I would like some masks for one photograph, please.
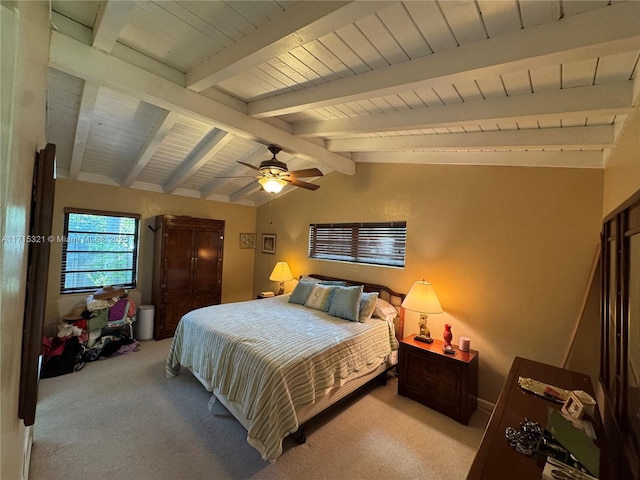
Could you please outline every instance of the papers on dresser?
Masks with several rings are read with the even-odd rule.
[[[542,474],[542,480],[564,480],[568,479],[573,480],[597,480],[597,478],[586,473],[571,467],[551,457],[548,457]]]

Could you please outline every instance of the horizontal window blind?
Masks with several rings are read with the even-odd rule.
[[[404,267],[405,263],[406,243],[406,222],[387,222],[383,223],[352,223],[330,224],[309,224],[309,257],[311,258],[400,267]]]
[[[136,287],[139,215],[70,209],[65,209],[64,228],[64,236],[60,239],[63,244],[60,292],[65,293],[90,292],[107,285],[118,285],[128,289]]]

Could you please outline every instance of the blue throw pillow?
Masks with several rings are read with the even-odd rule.
[[[297,304],[304,305],[312,289],[316,283],[304,281],[300,281],[293,290],[288,301],[289,303],[293,303]]]
[[[333,295],[329,309],[329,315],[345,319],[356,322],[359,320],[360,301],[363,290],[363,285],[350,287],[336,286]]]
[[[371,318],[373,314],[376,305],[376,301],[378,297],[379,293],[377,292],[373,292],[371,293],[362,293],[360,302],[359,321],[361,322],[365,322]]]

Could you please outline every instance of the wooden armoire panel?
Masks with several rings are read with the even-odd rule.
[[[164,240],[165,245],[163,249],[164,255],[163,271],[164,285],[164,294],[190,294],[192,282],[191,273],[191,266],[193,259],[193,250],[192,246],[193,242],[194,228],[185,228],[177,227],[166,229],[166,234]]]
[[[221,302],[222,269],[224,236],[224,221],[178,216],[165,215],[156,217],[154,264],[152,295],[152,301],[156,309],[154,337],[160,339],[172,336],[182,316],[192,310]]]
[[[213,246],[217,244],[220,233],[220,229],[203,229],[195,231],[195,250],[196,254],[194,266],[194,274],[193,283],[194,293],[198,295],[206,294],[217,295],[220,279],[217,274],[218,266],[222,257],[217,250]]]

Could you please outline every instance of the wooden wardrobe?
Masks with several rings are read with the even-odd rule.
[[[179,321],[184,314],[197,308],[221,303],[222,270],[225,221],[184,216],[162,215],[155,218],[155,239],[152,302],[155,306],[155,319],[154,336],[156,340],[173,336]]]

